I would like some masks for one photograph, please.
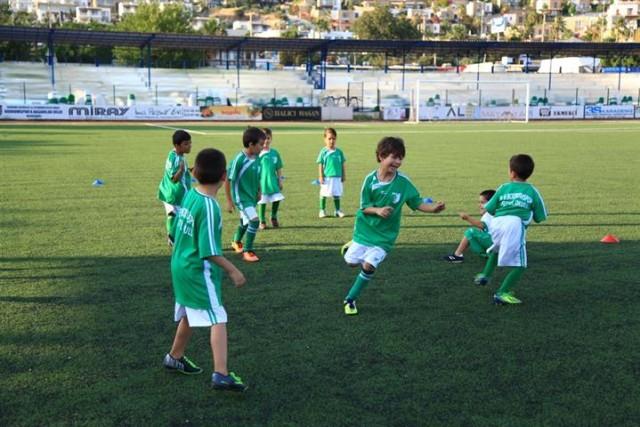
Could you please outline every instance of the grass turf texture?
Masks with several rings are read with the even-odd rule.
[[[322,124],[274,125],[274,145],[284,158],[285,196],[280,212],[281,229],[258,232],[256,250],[263,260],[254,266],[242,263],[230,250],[225,253],[248,277],[247,287],[236,291],[225,277],[224,294],[229,317],[230,365],[252,388],[242,396],[222,394],[208,388],[209,375],[186,377],[167,374],[160,365],[175,333],[168,250],[164,235],[164,211],[155,196],[173,131],[139,125],[0,125],[0,155],[2,159],[0,291],[0,425],[424,425],[433,426],[636,425],[640,418],[639,289],[637,264],[640,254],[640,180],[636,165],[639,155],[637,122],[532,123],[527,124],[337,124],[338,144],[348,157],[344,208],[348,218],[319,220],[317,216],[316,156],[322,145]],[[455,214],[461,209],[477,215],[476,194],[506,181],[508,157],[519,152],[531,153],[538,165],[531,180],[541,191],[550,210],[549,222],[529,228],[529,268],[516,288],[523,306],[498,308],[490,303],[497,282],[480,289],[471,283],[484,262],[470,254],[463,265],[449,265],[439,258],[454,249],[466,226]],[[357,272],[346,267],[339,254],[340,246],[350,238],[362,178],[375,167],[374,146],[383,135],[400,135],[408,144],[403,168],[424,195],[447,201],[447,210],[438,216],[405,212],[399,241],[359,301],[360,316],[346,318],[340,304]],[[224,151],[229,161],[240,150],[242,125],[195,125],[190,165],[199,149],[212,146]],[[196,330],[187,354],[210,374],[212,364],[206,330]],[[226,212],[223,242],[229,242],[238,218]],[[603,245],[597,241],[608,232],[623,239],[620,245]],[[90,186],[97,177],[107,182],[101,189]]]

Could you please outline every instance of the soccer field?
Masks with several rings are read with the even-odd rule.
[[[85,425],[460,426],[637,426],[640,421],[640,285],[638,266],[640,255],[640,123],[632,122],[418,124],[337,123],[338,145],[347,156],[347,178],[342,207],[348,217],[318,219],[318,197],[316,157],[322,146],[322,124],[273,124],[274,144],[284,160],[284,200],[279,213],[282,228],[258,232],[255,248],[262,262],[247,265],[228,249],[225,254],[247,275],[248,284],[236,290],[226,277],[223,291],[229,318],[229,366],[251,387],[245,394],[224,394],[208,388],[212,363],[206,330],[197,330],[186,353],[206,371],[194,378],[165,373],[161,360],[170,347],[175,329],[164,211],[156,196],[173,130],[139,124],[0,124],[0,156],[3,166],[0,196],[0,426]],[[537,166],[530,180],[542,192],[549,211],[548,222],[528,228],[529,267],[516,288],[522,306],[499,307],[491,303],[497,282],[480,288],[471,281],[484,262],[470,253],[462,265],[449,265],[440,258],[454,249],[466,227],[456,214],[462,210],[478,217],[477,193],[508,181],[508,157],[521,152],[532,154]],[[447,210],[436,216],[405,211],[398,243],[359,300],[360,316],[345,317],[341,303],[357,272],[344,265],[339,247],[350,238],[362,180],[377,165],[374,153],[378,139],[390,135],[403,137],[408,149],[402,168],[424,196],[446,201]],[[190,165],[201,148],[221,148],[229,161],[241,148],[242,124],[186,125],[194,137]],[[228,243],[237,224],[236,214],[225,213],[223,242]],[[598,242],[607,232],[619,236],[621,244],[607,245]],[[106,182],[101,188],[91,186],[95,178]]]

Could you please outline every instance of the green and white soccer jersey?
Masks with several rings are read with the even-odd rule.
[[[537,189],[529,183],[525,182],[516,182],[515,181],[501,185],[497,190],[495,195],[486,203],[485,208],[487,212],[497,217],[508,216],[516,216],[520,218],[525,226],[528,226],[532,220],[538,223],[544,221],[547,217],[547,211],[542,197]]]
[[[222,272],[218,266],[208,261],[207,257],[222,255],[221,235],[222,231],[222,223],[220,207],[215,199],[199,192],[195,189],[191,189],[184,198],[175,223],[174,234],[175,240],[171,260],[171,268],[174,291],[177,303],[187,307],[206,310],[212,310],[222,305],[221,286]]]
[[[228,169],[227,178],[230,182],[232,201],[241,210],[252,206],[256,207],[260,185],[260,164],[257,158],[250,158],[244,152],[240,152],[233,160]]]
[[[165,164],[165,169],[164,174],[159,186],[158,193],[158,199],[171,205],[180,205],[182,200],[191,187],[191,183],[192,181],[185,156],[179,155],[173,149],[169,154]],[[184,163],[184,171],[179,181],[173,183],[172,178],[177,172],[182,162]]]
[[[389,252],[394,245],[399,233],[402,208],[405,203],[413,210],[417,209],[423,202],[417,189],[406,175],[397,172],[395,177],[389,182],[381,182],[377,176],[377,171],[373,171],[366,177],[362,186],[360,200],[360,208],[356,214],[353,237],[353,241],[366,246],[377,246]],[[369,207],[384,207],[386,206],[394,207],[392,213],[387,219],[374,215],[365,215],[362,210]]]
[[[260,161],[260,187],[263,195],[270,195],[280,192],[279,181],[277,171],[283,167],[283,163],[279,154],[275,149],[271,148],[270,150],[261,152],[259,157]]]
[[[323,165],[323,171],[324,177],[342,177],[343,164],[347,161],[342,151],[338,148],[331,150],[326,147],[323,147],[318,156],[316,163]]]

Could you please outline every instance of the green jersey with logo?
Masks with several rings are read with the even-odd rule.
[[[176,302],[190,308],[203,309],[211,309],[212,305],[221,305],[222,301],[212,301],[213,298],[221,298],[221,287],[222,271],[217,265],[208,261],[207,257],[222,255],[221,235],[222,231],[222,223],[220,207],[215,199],[201,193],[195,189],[191,189],[184,198],[173,228],[174,243],[171,261],[171,267],[173,286]]]
[[[518,182],[514,181],[501,185],[497,190],[495,195],[486,203],[485,208],[487,212],[497,217],[512,215],[517,216],[521,218],[525,226],[529,225],[532,220],[538,223],[544,221],[547,217],[547,211],[542,197],[537,189],[531,184],[527,182]]]
[[[260,187],[263,195],[269,195],[281,192],[280,191],[279,182],[277,171],[283,167],[283,163],[279,154],[275,149],[270,148],[270,150],[261,152],[259,157],[260,161]]]
[[[256,206],[258,200],[258,196],[260,185],[260,164],[257,157],[250,158],[244,152],[240,152],[233,160],[228,169],[227,178],[230,184],[233,203],[240,209],[244,209],[251,206]]]
[[[360,200],[360,208],[356,214],[353,237],[354,242],[368,246],[377,246],[388,252],[392,249],[399,233],[402,209],[405,203],[413,210],[417,209],[423,202],[417,189],[406,175],[398,172],[390,182],[383,182],[378,179],[377,171],[373,171],[366,177],[362,186]],[[384,207],[389,206],[393,208],[392,214],[387,218],[383,218],[377,215],[368,215],[363,213],[364,209],[370,207]]]
[[[328,147],[323,147],[318,156],[317,160],[317,164],[321,164],[323,167],[323,171],[324,177],[342,177],[343,164],[347,161],[342,151],[338,147],[332,150],[327,148]]]
[[[158,198],[164,202],[173,205],[180,205],[182,200],[191,187],[192,178],[190,174],[185,156],[179,155],[173,149],[169,154],[165,164],[165,169],[164,174],[159,186],[158,193]],[[172,178],[177,172],[181,163],[184,163],[184,171],[178,182],[173,182]]]

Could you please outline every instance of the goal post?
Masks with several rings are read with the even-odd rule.
[[[508,80],[417,80],[414,99],[412,107],[412,122],[447,120],[478,120],[518,122],[528,123],[529,119],[530,93],[530,85],[528,81]]]

